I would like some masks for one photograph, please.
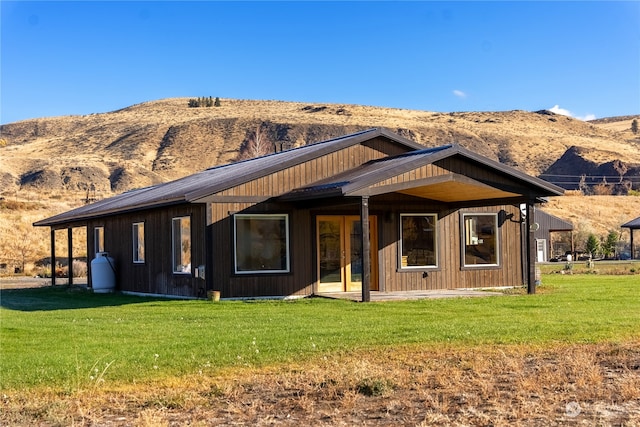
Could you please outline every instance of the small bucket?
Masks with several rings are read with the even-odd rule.
[[[208,291],[207,295],[208,299],[208,300],[216,302],[220,300],[220,291]]]

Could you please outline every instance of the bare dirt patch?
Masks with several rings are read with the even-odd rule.
[[[105,383],[77,390],[57,390],[3,391],[0,421],[3,425],[96,425],[124,426],[215,425],[316,425],[321,426],[376,425],[390,426],[405,425],[465,425],[496,426],[517,425],[538,426],[561,425],[640,425],[640,341],[627,343],[555,345],[545,348],[531,345],[423,348],[413,347],[378,349],[367,352],[327,355],[316,360],[293,365],[221,372],[216,375],[198,373],[188,378],[167,379],[154,384],[121,385]]]

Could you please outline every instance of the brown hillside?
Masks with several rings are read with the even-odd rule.
[[[257,126],[261,126],[275,149],[294,147],[374,127],[384,127],[427,146],[455,143],[533,175],[539,175],[553,182],[572,180],[574,187],[581,174],[613,175],[615,179],[607,178],[607,182],[629,181],[636,190],[640,184],[632,181],[633,175],[640,175],[640,138],[629,131],[634,116],[586,122],[544,111],[466,112],[444,113],[352,105],[322,104],[222,99],[220,107],[189,108],[188,97],[147,102],[108,113],[35,119],[0,125],[0,198],[14,202],[13,208],[0,208],[0,223],[4,235],[10,238],[17,223],[26,224],[93,199],[181,177],[209,167],[233,161],[238,158],[239,150]],[[38,230],[39,255],[45,256],[49,238]],[[38,208],[25,213],[14,203],[40,201]],[[0,256],[7,251],[0,241]],[[611,213],[614,218],[622,217],[622,213]],[[593,178],[591,186],[601,181]]]
[[[238,149],[257,125],[263,123],[274,145],[297,146],[372,127],[385,127],[428,146],[456,143],[534,175],[542,174],[571,147],[579,147],[584,155],[599,163],[620,160],[630,164],[640,164],[640,142],[629,132],[609,128],[611,123],[592,124],[544,111],[535,113],[522,111],[494,112],[442,113],[351,105],[311,104],[271,101],[252,101],[223,99],[220,107],[188,108],[186,98],[147,102],[109,113],[36,119],[2,125],[0,131],[7,144],[0,152],[1,179],[6,190],[15,191],[26,187],[44,190],[81,190],[91,187],[103,192],[120,191],[182,176],[219,164],[232,161],[237,157]]]

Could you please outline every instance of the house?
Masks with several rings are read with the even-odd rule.
[[[56,230],[67,229],[70,240],[73,227],[87,227],[87,257],[106,250],[115,262],[117,289],[126,292],[203,298],[210,290],[220,291],[222,298],[286,296],[306,296],[328,292],[360,291],[365,302],[372,292],[515,286],[527,284],[529,292],[534,292],[535,240],[529,230],[534,221],[534,205],[545,197],[563,194],[561,188],[453,144],[430,149],[383,129],[373,129],[245,161],[214,167],[174,181],[131,191],[36,222],[35,226],[50,226],[53,256]]]
[[[535,214],[534,237],[536,241],[536,262],[546,262],[552,259],[557,260],[559,255],[565,255],[567,252],[572,253],[574,248],[573,241],[573,224],[555,216],[547,213],[541,210],[537,209]],[[563,244],[559,242],[555,242],[552,233],[569,233],[569,237]]]
[[[631,259],[640,259],[640,250],[635,250],[634,241],[634,230],[640,230],[640,216],[622,225],[621,224],[621,228],[629,228],[630,236],[630,255]]]

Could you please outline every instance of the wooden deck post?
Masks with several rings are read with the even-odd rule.
[[[73,285],[73,232],[73,228],[69,227],[67,229],[68,251],[68,285]]]
[[[361,255],[362,269],[362,302],[370,302],[371,274],[371,251],[369,225],[369,196],[362,196],[361,201],[361,210],[360,215],[362,247]]]
[[[51,274],[52,286],[55,286],[56,276],[55,274],[56,270],[56,266],[55,245],[55,229],[51,228],[51,260],[50,258],[51,266]]]
[[[536,290],[535,281],[536,247],[536,243],[533,232],[532,227],[535,222],[534,214],[535,214],[535,200],[529,200],[526,205],[526,224],[525,228],[526,238],[526,253],[527,275],[527,294],[535,294]]]

